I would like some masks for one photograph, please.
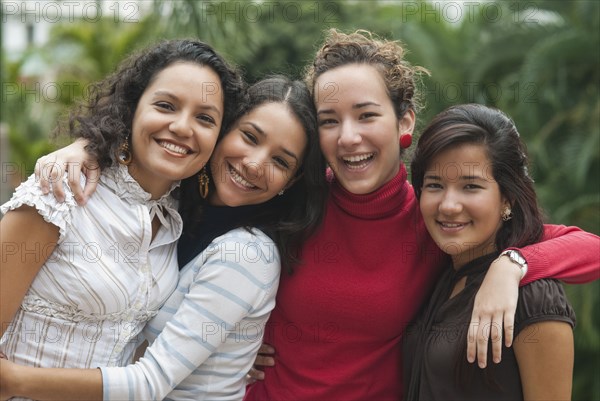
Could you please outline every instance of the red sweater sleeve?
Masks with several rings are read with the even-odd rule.
[[[536,280],[546,278],[559,279],[571,284],[580,284],[590,282],[600,278],[600,237],[591,233],[586,232],[574,226],[554,225],[544,225],[545,230],[543,240],[538,243],[519,249],[527,261],[528,265],[528,272],[521,282],[521,286]]]

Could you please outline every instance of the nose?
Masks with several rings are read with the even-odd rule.
[[[462,211],[462,203],[459,196],[454,190],[448,189],[444,193],[439,206],[439,211],[446,215],[451,215],[459,213]]]
[[[265,151],[256,150],[252,153],[246,156],[243,161],[244,169],[248,179],[253,181],[262,179],[262,178],[269,169],[270,161],[269,154]]]
[[[338,140],[338,145],[345,147],[353,147],[359,145],[362,141],[362,137],[359,132],[357,126],[351,121],[343,121],[341,128],[340,136]]]
[[[175,134],[182,137],[190,137],[193,133],[190,117],[187,113],[179,113],[175,115],[173,119],[169,125],[169,130]]]

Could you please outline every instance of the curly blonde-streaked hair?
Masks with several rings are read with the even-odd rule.
[[[388,93],[393,104],[397,118],[401,118],[407,110],[411,109],[417,112],[421,107],[421,95],[418,89],[421,74],[429,75],[428,69],[418,66],[413,66],[404,59],[405,51],[400,42],[376,38],[371,32],[364,30],[358,30],[348,35],[333,28],[327,31],[324,43],[318,51],[312,64],[307,67],[305,74],[305,80],[314,95],[314,86],[318,77],[329,70],[345,65],[357,63],[371,65],[380,71],[384,80]]]

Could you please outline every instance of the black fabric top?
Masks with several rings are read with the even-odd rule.
[[[433,293],[429,304],[416,322],[405,333],[403,347],[404,366],[405,400],[522,400],[523,396],[518,364],[512,347],[508,348],[503,344],[501,364],[488,363],[487,369],[479,369],[476,363],[470,365],[466,359],[466,347],[467,331],[473,308],[474,298],[481,285],[491,263],[497,256],[496,252],[476,259],[456,271],[450,265],[440,279]],[[528,333],[526,327],[531,324],[542,321],[560,321],[575,326],[575,314],[566,297],[563,287],[557,280],[543,279],[531,283],[520,288],[515,320],[514,341],[525,341],[536,333]],[[456,282],[467,275],[465,287],[451,299],[450,297]],[[487,360],[492,360],[490,348]],[[516,338],[523,330],[523,337]]]
[[[243,226],[241,222],[249,220],[247,216],[257,212],[261,205],[253,205],[234,207],[205,205],[203,209],[201,221],[184,230],[178,242],[178,260],[179,268],[181,269],[205,249],[216,238],[236,228]],[[188,222],[184,222],[184,227],[188,226]]]

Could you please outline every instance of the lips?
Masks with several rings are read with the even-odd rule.
[[[231,177],[233,181],[241,186],[246,189],[252,190],[256,189],[260,189],[259,188],[248,181],[230,164],[228,163],[227,169],[230,177]]]
[[[192,151],[189,147],[179,144],[164,140],[156,140],[157,144],[170,152],[182,155],[186,155],[190,153],[192,153]]]
[[[468,223],[453,222],[437,221],[436,222],[442,229],[443,230],[449,232],[454,232],[459,231],[463,228],[467,226]]]
[[[341,158],[345,166],[351,169],[360,169],[366,167],[373,159],[376,153],[366,153],[362,154],[345,156],[342,156]]]

